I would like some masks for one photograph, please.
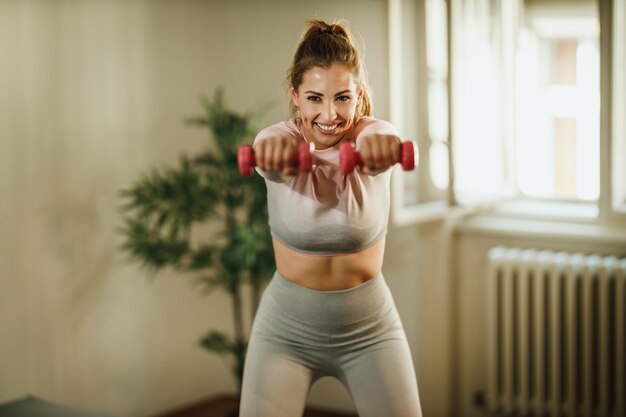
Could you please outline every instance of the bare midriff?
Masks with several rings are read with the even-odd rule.
[[[284,277],[304,287],[316,290],[329,291],[348,289],[359,285],[376,277],[380,272],[382,267],[385,245],[385,238],[358,252],[345,254],[327,255],[312,255],[299,252],[284,245],[275,239],[273,241],[277,271]]]

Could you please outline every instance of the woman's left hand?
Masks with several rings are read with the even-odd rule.
[[[360,138],[360,145],[359,152],[363,165],[360,170],[366,174],[378,173],[386,170],[398,162],[399,158],[401,140],[398,136],[389,134],[372,134]]]

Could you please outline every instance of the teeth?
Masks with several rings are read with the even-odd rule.
[[[339,124],[336,124],[328,126],[322,125],[318,123],[317,126],[321,129],[325,131],[331,131],[335,129],[338,125]]]

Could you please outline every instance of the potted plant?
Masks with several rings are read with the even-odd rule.
[[[202,346],[212,352],[234,357],[234,370],[240,394],[247,339],[243,321],[242,287],[250,284],[252,291],[252,315],[256,312],[264,283],[270,279],[275,268],[272,245],[267,218],[266,189],[260,177],[241,177],[237,167],[237,149],[240,144],[251,141],[255,130],[253,126],[260,114],[238,114],[226,106],[222,89],[218,89],[211,100],[205,97],[201,98],[204,111],[202,115],[188,119],[186,123],[207,129],[213,143],[205,151],[193,157],[182,155],[178,167],[158,170],[145,174],[127,189],[120,191],[125,202],[122,208],[124,220],[122,250],[149,269],[155,272],[169,267],[195,278],[209,291],[218,289],[228,292],[232,301],[233,335],[210,330],[200,341]],[[200,239],[197,232],[199,225],[219,224],[219,233]]]

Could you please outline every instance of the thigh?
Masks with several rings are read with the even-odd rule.
[[[410,351],[404,332],[400,330],[395,332],[397,336],[377,343],[365,349],[357,356],[351,359],[343,371],[343,380],[352,396],[360,417],[376,417],[380,416],[393,417],[422,417],[415,372]]]
[[[301,417],[303,413],[307,396],[313,381],[313,371],[306,365],[290,352],[289,348],[274,342],[262,339],[253,334],[248,349],[243,378],[240,408],[240,417]]]

